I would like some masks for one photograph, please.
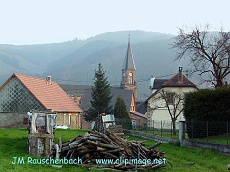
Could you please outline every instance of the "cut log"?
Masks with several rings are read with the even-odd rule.
[[[161,142],[159,142],[147,148],[149,149],[153,149],[163,143]]]

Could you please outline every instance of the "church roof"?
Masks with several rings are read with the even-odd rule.
[[[91,94],[92,90],[92,86],[82,85],[76,85],[60,84],[60,85],[65,92],[70,95],[81,96],[82,98],[81,102],[79,106],[85,111],[86,111],[90,108],[91,104],[90,101],[92,97]],[[119,87],[111,87],[111,95],[113,95],[112,99],[111,100],[111,106],[114,106],[117,98],[119,96],[121,96],[124,101],[126,105],[127,110],[129,113],[132,100],[133,93],[132,90],[125,90]]]
[[[136,111],[142,114],[145,114],[146,112],[146,107],[145,102],[136,102]]]
[[[127,50],[125,58],[123,65],[123,68],[121,69],[132,69],[136,70],[133,57],[132,50],[130,44],[130,38],[129,40]]]

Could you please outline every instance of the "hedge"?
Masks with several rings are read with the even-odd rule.
[[[230,87],[224,87],[224,88],[200,90],[189,94],[186,96],[184,104],[184,116],[186,121],[187,131],[189,138],[193,137],[194,138],[201,138],[207,136],[207,128],[208,130],[208,135],[213,136],[226,133],[227,129],[227,121],[229,121],[229,127],[230,125]]]

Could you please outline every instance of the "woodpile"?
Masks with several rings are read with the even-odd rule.
[[[96,167],[104,170],[107,169],[114,171],[127,171],[132,170],[143,171],[147,168],[155,169],[163,166],[166,159],[163,154],[166,154],[155,149],[161,142],[149,147],[148,148],[144,147],[146,141],[128,141],[107,130],[106,130],[105,134],[94,131],[89,131],[83,136],[79,136],[66,142],[62,142],[60,138],[59,140],[60,158],[73,159],[81,159],[81,163],[77,164],[76,165],[88,168]]]
[[[124,135],[124,134],[123,130],[122,125],[110,125],[107,130],[111,132],[116,134],[118,136],[123,137]]]

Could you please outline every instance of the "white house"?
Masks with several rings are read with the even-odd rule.
[[[184,97],[185,97],[187,93],[192,92],[197,90],[197,86],[193,83],[186,77],[182,74],[182,67],[179,67],[179,73],[174,76],[170,79],[166,81],[160,86],[157,89],[152,86],[153,89],[156,89],[152,94],[145,102],[147,106],[147,123],[148,127],[151,127],[160,128],[162,124],[160,121],[162,121],[163,121],[163,126],[167,121],[169,125],[163,127],[166,128],[171,128],[170,121],[172,121],[172,118],[176,119],[177,121],[184,120],[183,113],[183,105]],[[159,121],[158,123],[154,121]],[[171,112],[171,117],[170,115]]]

